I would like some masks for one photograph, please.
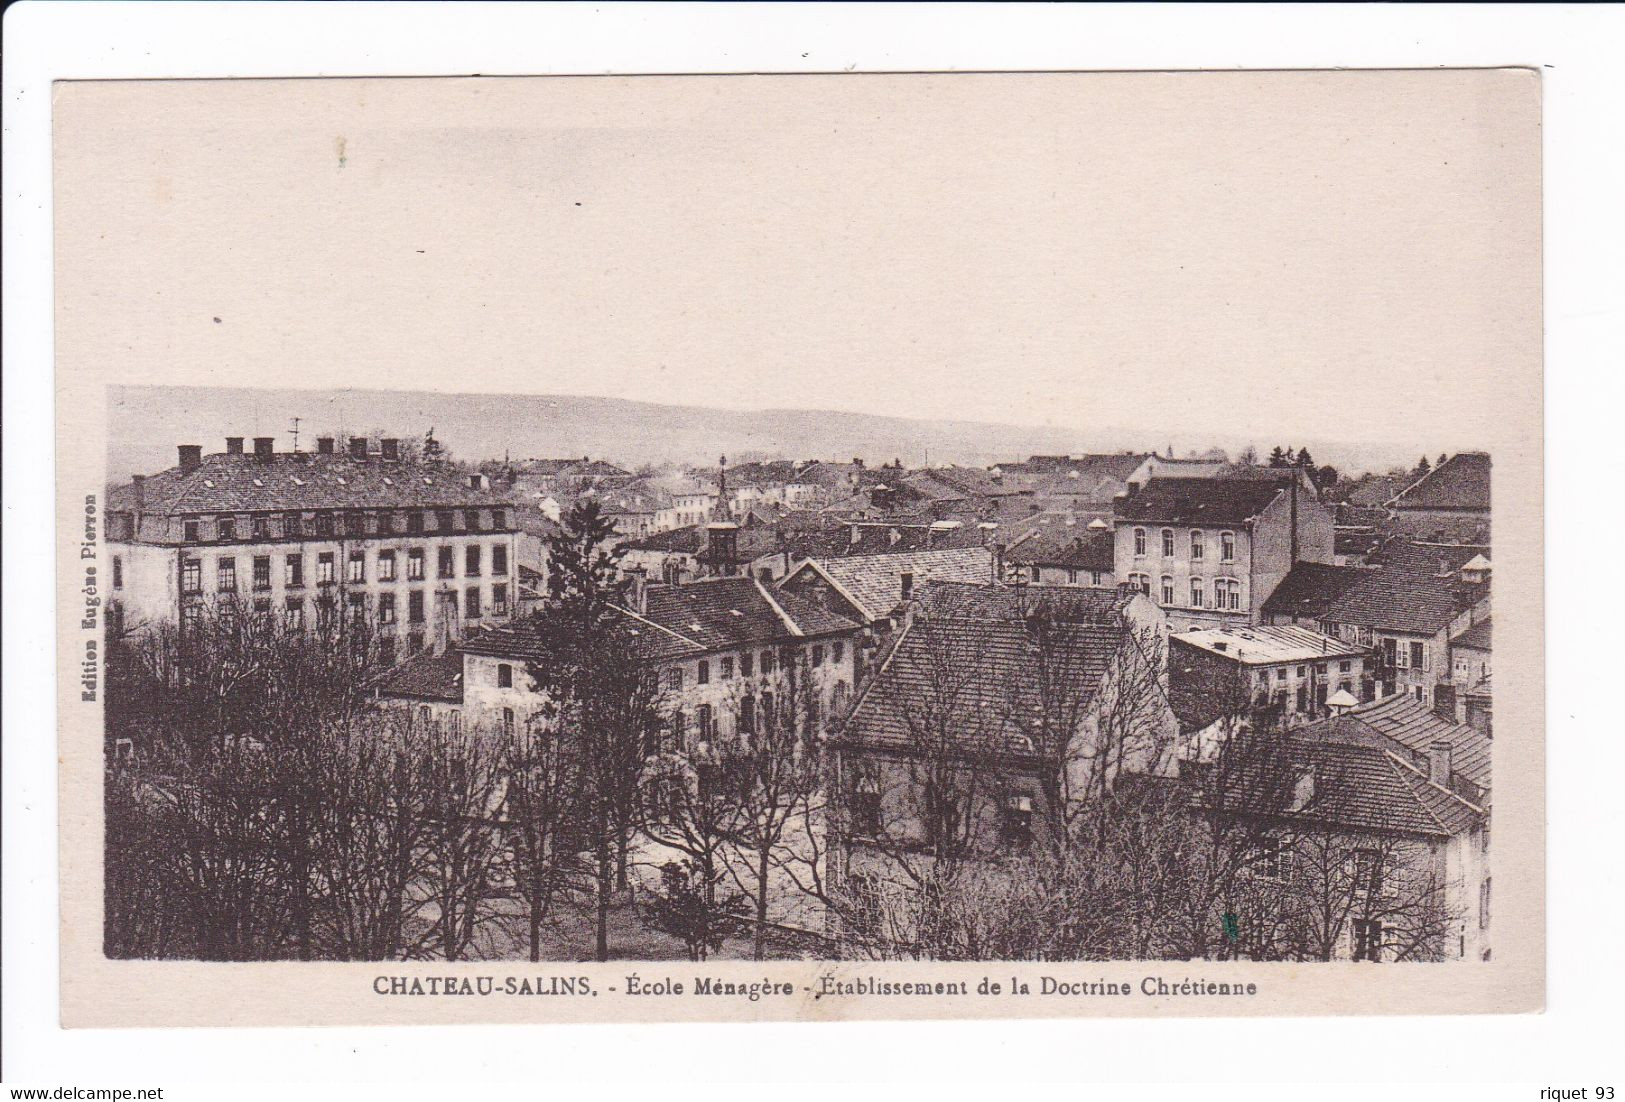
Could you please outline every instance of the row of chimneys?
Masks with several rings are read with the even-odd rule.
[[[178,458],[181,471],[188,472],[197,469],[202,464],[202,447],[195,444],[178,445]],[[274,437],[253,437],[253,456],[262,461],[269,461],[274,455]],[[381,438],[379,457],[387,461],[400,460],[399,438]],[[369,457],[369,443],[366,437],[352,437],[349,441],[349,457],[363,461]],[[226,436],[226,455],[245,455],[245,437]],[[330,456],[336,454],[334,437],[317,437],[317,455]]]

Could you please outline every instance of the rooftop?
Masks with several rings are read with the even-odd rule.
[[[1470,626],[1451,640],[1451,646],[1478,649],[1486,651],[1492,651],[1492,638],[1491,617],[1487,616],[1484,619]]]
[[[1297,730],[1298,737],[1315,742],[1354,742],[1379,737],[1387,741],[1388,749],[1426,773],[1429,752],[1436,743],[1450,744],[1452,774],[1470,788],[1457,784],[1467,798],[1480,801],[1491,787],[1491,739],[1474,727],[1452,723],[1406,694],[1398,693],[1357,707],[1344,714],[1327,718]]]
[[[1491,506],[1491,457],[1485,452],[1460,452],[1438,465],[1386,503],[1389,507],[1402,510],[1412,509],[1474,510],[1489,513]]]
[[[904,574],[911,574],[915,586],[934,580],[986,583],[992,580],[992,552],[988,547],[976,546],[911,552],[848,556],[808,560],[790,576],[810,568],[823,575],[861,614],[866,621],[878,620],[891,614],[901,601],[901,579]]]
[[[1262,626],[1199,628],[1175,634],[1173,638],[1193,647],[1229,658],[1246,665],[1266,665],[1315,661],[1363,655],[1368,650],[1303,627],[1292,625]]]
[[[1137,522],[1200,525],[1244,525],[1262,512],[1290,483],[1291,475],[1280,479],[1152,478],[1139,492],[1117,503],[1118,522]]]
[[[463,656],[460,650],[452,648],[440,654],[425,650],[381,675],[373,684],[383,696],[451,703],[461,703],[463,699]]]

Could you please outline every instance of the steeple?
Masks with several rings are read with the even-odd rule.
[[[720,470],[717,502],[712,512],[712,519],[706,526],[706,542],[699,559],[706,572],[714,576],[737,576],[743,568],[739,558],[738,541],[739,526],[729,515],[726,475],[726,457],[722,456],[719,461]]]

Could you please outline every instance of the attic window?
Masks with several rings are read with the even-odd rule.
[[[384,477],[382,481],[386,486],[392,486],[393,484],[392,480],[388,477]]]
[[[263,488],[263,482],[258,478],[252,480],[255,487],[259,488]]]
[[[215,484],[212,480],[206,479],[204,481],[205,486],[210,488],[214,488]]]
[[[303,486],[305,485],[304,481],[297,477],[292,477],[291,482],[296,486]]]
[[[347,485],[346,479],[341,476],[337,476],[336,481],[341,485]]]
[[[423,483],[426,485],[433,485],[432,479],[426,476],[423,479]]]
[[[737,609],[730,609],[730,614],[734,616],[739,617],[743,615],[741,611]]]

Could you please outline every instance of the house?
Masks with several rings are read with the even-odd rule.
[[[1206,727],[1225,709],[1265,710],[1286,726],[1296,726],[1330,714],[1328,702],[1341,693],[1354,700],[1369,698],[1374,689],[1365,672],[1369,649],[1299,626],[1226,625],[1191,629],[1171,635],[1168,658],[1171,695],[1186,729]]]
[[[1086,519],[1075,514],[1043,513],[1014,530],[1005,552],[1006,578],[1037,585],[1065,585],[1115,588],[1115,542],[1109,521],[1098,517]]]
[[[1116,502],[1114,562],[1117,579],[1140,589],[1166,610],[1174,630],[1210,625],[1259,623],[1264,603],[1297,562],[1331,563],[1333,556],[1333,519],[1329,510],[1290,475],[1281,479],[1153,478],[1141,489]]]
[[[1267,624],[1312,624],[1328,635],[1374,649],[1374,661],[1369,667],[1380,697],[1403,691],[1429,707],[1438,704],[1442,682],[1445,710],[1455,714],[1455,692],[1450,682],[1450,639],[1490,613],[1488,572],[1453,569],[1450,556],[1440,558],[1435,547],[1391,540],[1367,567],[1341,567],[1319,563],[1299,563],[1269,598],[1263,610]]]
[[[1205,812],[1251,819],[1257,831],[1256,853],[1245,874],[1260,881],[1258,887],[1306,904],[1276,937],[1292,942],[1289,952],[1298,957],[1363,961],[1465,959],[1488,960],[1490,953],[1489,811],[1466,787],[1453,783],[1452,751],[1446,742],[1420,756],[1359,719],[1339,715],[1290,732],[1284,747],[1296,775],[1289,801],[1272,809],[1262,805],[1243,777],[1236,784],[1204,790]]]
[[[820,724],[846,708],[856,681],[858,624],[743,576],[710,578],[674,586],[653,584],[643,588],[638,608],[619,608],[620,628],[633,638],[644,661],[655,671],[669,728],[668,750],[687,751],[701,743],[747,733],[797,694]],[[379,684],[379,698],[410,708],[432,707],[437,717],[453,715],[463,724],[496,727],[522,722],[543,709],[547,699],[530,674],[533,666],[551,660],[546,612],[471,636],[457,650],[462,662],[460,681],[450,673],[449,662],[421,664]]]
[[[897,879],[896,863],[929,862],[947,847],[958,855],[991,856],[1032,844],[1057,801],[1081,800],[1124,773],[1169,769],[1176,725],[1153,657],[1165,623],[1160,610],[1134,591],[927,581],[911,600],[905,621],[831,741],[829,875],[836,886]],[[1126,708],[1122,686],[1143,684],[1146,695],[1131,706],[1143,708],[1142,726],[1113,753],[1098,752],[1103,708]]]
[[[274,452],[274,437],[257,437],[248,453],[242,437],[227,437],[224,452],[203,455],[200,445],[179,445],[177,466],[110,489],[105,523],[111,566],[108,615],[115,625],[132,628],[175,621],[183,631],[210,607],[225,605],[280,618],[291,627],[308,627],[324,616],[343,616],[342,623],[374,629],[386,653],[420,650],[428,637],[457,638],[469,627],[504,621],[515,611],[514,572],[518,546],[515,503],[509,496],[490,490],[487,476],[440,463],[404,461],[398,441],[387,437],[371,452],[367,438],[355,437],[341,454],[330,437],[318,438],[317,452]]]

